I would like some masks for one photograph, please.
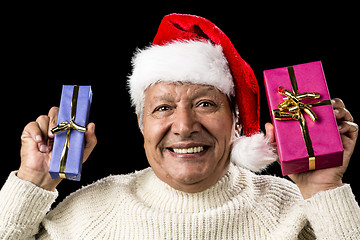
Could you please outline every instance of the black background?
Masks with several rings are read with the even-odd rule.
[[[131,107],[126,87],[126,80],[131,70],[130,60],[136,47],[142,48],[149,45],[155,35],[159,24],[163,16],[173,12],[199,15],[212,21],[227,34],[240,54],[252,67],[258,79],[261,92],[261,126],[270,121],[263,84],[262,70],[320,60],[322,61],[331,96],[342,98],[357,122],[359,118],[358,95],[358,34],[354,6],[338,5],[290,4],[282,5],[238,2],[236,5],[204,2],[198,6],[193,3],[181,3],[164,5],[142,4],[79,4],[61,2],[49,4],[6,6],[2,7],[1,48],[2,67],[1,76],[1,123],[2,148],[0,186],[4,183],[10,171],[18,169],[20,162],[20,136],[25,125],[59,104],[62,84],[92,85],[94,95],[89,120],[95,122],[98,144],[89,159],[84,165],[81,182],[63,181],[58,187],[60,194],[57,203],[71,192],[110,174],[122,174],[140,170],[148,166],[143,149],[143,140],[137,126],[136,115]],[[355,196],[360,200],[360,185],[357,176],[357,168],[360,155],[357,147],[343,182],[351,183]],[[281,175],[279,166],[276,164],[266,171],[273,175]]]

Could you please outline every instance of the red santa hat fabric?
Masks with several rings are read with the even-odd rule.
[[[197,16],[181,14],[171,14],[164,17],[161,22],[156,35],[151,46],[142,50],[138,50],[132,59],[133,71],[128,80],[128,84],[132,102],[139,117],[139,123],[141,129],[142,118],[141,114],[144,106],[145,91],[150,85],[160,81],[180,82],[180,81],[214,86],[228,96],[235,98],[239,114],[237,120],[241,125],[245,136],[233,140],[231,155],[231,161],[253,171],[259,171],[277,159],[277,156],[260,130],[260,101],[258,84],[252,69],[241,57],[229,39],[220,29],[207,19]]]
[[[150,85],[158,81],[185,81],[203,84],[213,85],[228,95],[235,95],[237,105],[239,112],[239,122],[242,126],[243,131],[246,136],[249,136],[260,131],[259,123],[260,105],[258,84],[252,69],[241,57],[229,39],[215,24],[204,18],[192,15],[180,14],[171,14],[164,17],[161,22],[151,47],[143,50],[139,50],[133,59],[133,72],[128,81],[131,96],[133,103],[136,107],[140,107],[143,100],[142,92]],[[185,56],[189,53],[193,58]],[[166,47],[167,49],[159,48],[159,46]]]

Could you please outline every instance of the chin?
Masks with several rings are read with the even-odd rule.
[[[194,184],[200,182],[208,177],[210,174],[209,169],[210,171],[210,167],[203,164],[185,163],[182,164],[182,166],[170,169],[169,174],[173,179],[184,184]]]

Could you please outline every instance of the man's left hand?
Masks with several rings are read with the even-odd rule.
[[[338,167],[322,169],[294,174],[288,176],[296,183],[305,199],[309,198],[318,192],[336,188],[343,185],[342,178],[348,166],[351,156],[353,153],[358,134],[359,127],[355,122],[351,114],[346,108],[342,100],[336,98],[331,101],[336,119],[344,150],[343,159],[343,165]],[[273,144],[275,141],[272,124],[268,123],[265,126],[267,136]]]

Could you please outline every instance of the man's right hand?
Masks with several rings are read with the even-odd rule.
[[[49,169],[54,137],[54,135],[49,131],[56,126],[59,108],[55,107],[52,107],[47,115],[39,116],[36,120],[26,125],[21,136],[22,145],[21,148],[21,164],[17,176],[21,179],[31,182],[36,185],[47,190],[54,191],[56,187],[61,181],[61,179],[52,179],[49,173]],[[95,124],[90,122],[87,126],[87,131],[85,134],[85,145],[83,162],[85,162],[97,143],[97,139],[95,135]]]

